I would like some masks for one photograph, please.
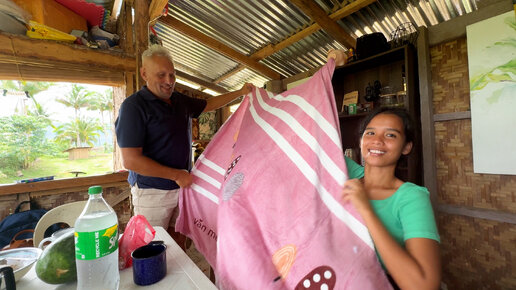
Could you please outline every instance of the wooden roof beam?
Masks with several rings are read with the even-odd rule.
[[[283,49],[296,42],[321,29],[320,24],[315,23],[276,44],[270,44],[266,46],[249,56],[253,59],[257,61],[265,58]],[[336,21],[348,16],[373,3],[378,0],[357,0],[339,9],[333,13],[329,16],[332,20]],[[244,69],[244,66],[240,65],[230,72],[217,78],[213,83],[219,83],[226,79],[230,77],[235,73],[240,71]]]
[[[355,47],[356,41],[353,37],[346,33],[344,29],[329,17],[326,13],[316,2],[309,0],[290,0],[290,1],[318,24],[330,35],[336,40],[342,44],[347,47]]]
[[[220,86],[216,85],[212,83],[196,77],[181,71],[176,70],[176,76],[186,80],[197,84],[203,87],[217,92],[223,94],[229,92],[228,90]]]
[[[330,18],[335,21],[339,20],[350,15],[371,4],[377,1],[378,0],[357,0],[353,2],[344,6],[336,11],[330,15]]]
[[[168,4],[168,0],[152,0],[152,1],[149,8],[149,18],[151,22],[155,22],[156,19],[162,15],[164,9]]]
[[[258,60],[265,58],[270,55],[287,47],[296,42],[321,29],[321,27],[318,23],[314,23],[306,28],[291,36],[276,44],[270,44],[251,55],[251,58]],[[329,15],[329,16],[334,22],[348,16],[373,3],[378,0],[358,0],[349,4]]]
[[[272,79],[282,79],[281,75],[273,70],[247,56],[238,52],[226,45],[213,38],[210,37],[191,27],[169,15],[169,16],[161,18],[160,21],[183,34],[188,36],[213,49],[235,61],[236,61],[257,72]]]
[[[240,64],[238,66],[229,72],[221,76],[213,81],[214,84],[217,84],[232,76],[241,71],[246,67]]]
[[[182,92],[186,90],[194,93],[199,96],[200,96],[205,99],[208,99],[214,97],[211,95],[193,88],[179,83],[176,83],[175,86],[175,90],[179,92]]]

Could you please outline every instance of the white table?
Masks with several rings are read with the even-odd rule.
[[[133,283],[132,267],[120,271],[120,290],[133,289],[203,289],[201,290],[218,289],[175,242],[167,232],[161,227],[153,227],[156,231],[155,240],[163,240],[167,247],[166,255],[167,257],[167,274],[160,282],[147,286],[139,286]],[[22,290],[45,289],[76,289],[76,283],[72,283],[56,285],[48,284],[40,280],[35,273],[35,265],[29,272],[17,282],[17,289]]]

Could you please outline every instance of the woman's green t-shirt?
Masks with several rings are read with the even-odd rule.
[[[440,238],[438,232],[430,199],[428,189],[409,182],[404,182],[394,194],[387,198],[382,200],[369,200],[376,214],[393,238],[397,241],[400,246],[405,247],[405,241],[412,238],[426,238],[435,240],[440,243]],[[346,157],[346,163],[348,170],[349,179],[358,178],[364,177],[364,168],[350,159]]]

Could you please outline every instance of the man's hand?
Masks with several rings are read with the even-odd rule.
[[[251,92],[252,92],[253,88],[254,90],[254,85],[251,83],[245,83],[240,90],[242,95],[244,96]]]
[[[207,104],[203,111],[203,112],[207,112],[215,110],[227,104],[232,101],[241,96],[244,96],[251,92],[255,88],[253,87],[255,86],[250,83],[245,83],[242,87],[241,89],[230,92],[214,97],[210,98],[207,100]]]
[[[188,187],[192,184],[192,176],[188,171],[184,170],[179,170],[174,180],[181,188]]]

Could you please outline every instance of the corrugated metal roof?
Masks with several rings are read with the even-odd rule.
[[[169,0],[169,14],[188,25],[244,55],[249,56],[269,44],[276,44],[300,31],[313,23],[310,18],[294,5],[286,0],[269,1],[263,0],[215,0],[209,1]],[[417,26],[424,26],[428,27],[478,9],[476,0],[380,0],[336,22],[354,38],[374,32],[382,32],[389,41],[392,33],[402,24],[409,22]],[[251,82],[258,86],[262,86],[269,79],[249,69],[237,70],[239,63],[204,45],[179,33],[158,21],[155,28],[165,47],[170,49],[175,60],[176,68],[194,76],[211,82],[234,70],[238,71],[218,84],[229,90],[238,89],[245,82]],[[326,53],[330,48],[339,49],[345,48],[323,30],[318,31],[267,57],[260,62],[285,77],[291,76],[325,64]],[[314,0],[328,15],[344,7],[354,1],[326,0]]]
[[[192,75],[201,77],[210,81],[215,79],[221,75],[228,72],[238,65],[238,63],[205,46],[190,38],[181,34],[174,30],[166,27],[158,22],[155,27],[155,29],[163,43],[164,46],[170,50],[173,57],[176,69],[183,71]]]

